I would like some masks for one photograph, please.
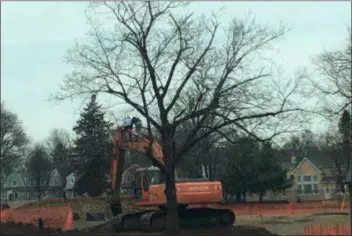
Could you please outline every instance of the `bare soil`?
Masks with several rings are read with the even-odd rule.
[[[28,236],[59,235],[72,236],[83,235],[87,236],[105,235],[103,236],[112,235],[116,236],[125,235],[146,235],[150,236],[159,235],[165,235],[165,232],[117,232],[112,229],[110,225],[106,225],[102,224],[94,227],[81,229],[81,230],[76,229],[76,230],[64,232],[60,230],[50,229],[45,228],[39,229],[32,225],[27,224],[9,223],[1,223],[1,227],[0,232],[1,235],[13,236],[15,235],[19,236],[24,235]],[[193,236],[197,235],[214,236],[232,236],[236,235],[247,236],[260,236],[277,235],[270,232],[263,228],[258,227],[240,226],[234,226],[229,228],[215,228],[191,229],[187,229],[181,230],[180,235]]]
[[[205,235],[209,236],[216,235],[249,235],[253,236],[258,235],[304,235],[305,226],[310,225],[324,225],[339,224],[347,222],[349,216],[335,214],[331,215],[313,215],[305,216],[301,215],[279,216],[238,216],[235,225],[231,228],[212,228],[188,230],[181,230],[181,235]],[[103,198],[93,200],[86,198],[81,198],[76,200],[71,200],[62,203],[68,203],[72,206],[73,213],[78,215],[80,219],[74,221],[74,231],[64,232],[59,230],[47,229],[39,229],[32,225],[9,223],[1,223],[0,235],[25,235],[29,236],[40,235],[124,235],[164,235],[160,232],[117,232],[107,225],[102,222],[92,222],[84,221],[86,211],[101,211],[103,208]],[[11,208],[28,208],[38,206],[45,206],[58,205],[57,200],[52,200],[45,203],[30,203],[16,206],[11,206]],[[132,203],[125,201],[123,204],[123,209],[128,211],[135,210]]]
[[[313,216],[297,216],[289,217],[285,216],[271,217],[239,217],[236,225],[230,228],[216,228],[182,229],[180,235],[187,235],[224,236],[234,236],[238,235],[247,236],[278,235],[300,235],[304,234],[304,227],[309,224],[318,225],[323,225],[339,223],[345,223],[349,217],[345,215],[315,215]],[[64,235],[68,236],[79,235],[86,235],[90,236],[97,235],[112,235],[116,236],[123,235],[164,235],[164,232],[117,232],[109,225],[99,222],[89,222],[81,220],[75,222],[75,230],[64,232],[60,230],[50,229],[39,229],[32,225],[27,224],[5,223],[1,223],[1,227],[0,231],[1,235],[25,235],[29,236],[42,235]]]
[[[280,235],[304,235],[304,230],[307,225],[322,226],[341,224],[348,222],[348,215],[336,214],[333,215],[329,214],[324,215],[317,215],[295,216],[288,216],[266,217],[261,216],[251,217],[238,217],[236,224],[240,225],[249,226],[253,226],[262,228],[266,229],[271,232],[276,233]]]

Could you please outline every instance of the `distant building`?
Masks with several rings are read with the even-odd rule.
[[[66,185],[64,189],[64,190],[66,194],[66,198],[73,198],[74,196],[74,187],[75,183],[76,179],[75,181],[75,176],[73,172],[69,174],[66,178]]]
[[[283,153],[278,159],[278,161],[283,169],[286,170],[286,179],[292,179],[292,186],[280,192],[267,191],[263,198],[265,200],[287,200],[291,201],[306,200],[321,200],[338,199],[344,196],[343,195],[340,190],[339,184],[337,182],[336,168],[330,158],[323,153],[318,151],[311,152],[298,163],[296,156]],[[258,195],[254,194],[250,194],[248,200],[258,200]]]
[[[34,200],[38,199],[38,192],[36,180],[32,176],[29,172],[23,172],[15,171],[10,174],[5,180],[3,186],[1,190],[1,200],[10,201],[15,201]],[[43,180],[41,181],[43,186],[41,196],[42,199],[45,199],[55,197],[59,197],[61,192],[61,179],[58,172],[55,168],[50,175],[49,182]]]

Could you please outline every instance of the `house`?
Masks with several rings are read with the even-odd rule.
[[[310,154],[310,156],[303,159],[301,161],[291,173],[293,175],[294,179],[293,185],[291,189],[292,195],[291,199],[312,200],[322,200],[335,199],[341,196],[339,185],[337,183],[337,179],[336,170],[334,165],[332,161],[327,157],[322,154]]]
[[[75,176],[73,172],[69,174],[66,178],[66,185],[64,189],[66,196],[66,198],[73,198],[74,196],[74,192]]]
[[[36,181],[29,172],[25,172],[15,171],[10,174],[5,180],[2,190],[1,199],[7,201],[14,201],[33,200],[38,199],[38,191]],[[61,179],[58,172],[55,168],[50,174],[50,178],[48,184],[44,186],[42,191],[41,198],[45,199],[55,197],[59,197],[61,188]],[[44,185],[47,181],[42,180]]]
[[[278,159],[281,166],[286,172],[286,178],[292,180],[291,187],[279,192],[269,191],[265,193],[263,200],[287,200],[291,201],[306,200],[326,200],[339,198],[343,198],[342,194],[339,189],[339,185],[337,185],[337,180],[336,169],[331,159],[323,153],[319,151],[310,151],[299,163],[296,157],[288,152],[282,153]],[[249,201],[259,199],[258,195],[251,193],[247,199]]]

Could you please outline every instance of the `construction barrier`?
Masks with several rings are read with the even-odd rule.
[[[327,213],[336,213],[340,214],[343,213],[347,213],[348,208],[348,204],[346,204],[342,207],[342,202],[335,202],[331,203],[319,201],[306,201],[308,202],[296,203],[249,203],[251,202],[245,203],[226,204],[218,205],[191,205],[195,207],[204,206],[219,208],[224,208],[231,209],[235,212],[237,216],[258,216],[262,215],[269,216],[278,216],[301,215],[326,214]]]
[[[25,209],[9,209],[1,211],[1,222],[15,222],[33,224],[37,226],[40,219],[41,219],[43,223],[43,227],[48,228],[58,228],[64,230],[73,230],[73,217],[72,210],[70,206],[55,206],[53,207],[45,207]]]
[[[348,236],[349,234],[349,229],[347,223],[342,223],[344,224],[324,225],[309,225],[305,226],[304,233],[304,235],[311,236],[327,236],[325,235],[334,236]]]

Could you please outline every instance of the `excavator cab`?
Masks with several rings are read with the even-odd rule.
[[[164,177],[162,173],[159,169],[159,168],[151,166],[151,167],[137,169],[136,171],[134,183],[133,187],[134,191],[134,195],[137,201],[142,201],[147,200],[148,196],[149,187],[152,185],[159,184],[163,184],[164,182]]]

